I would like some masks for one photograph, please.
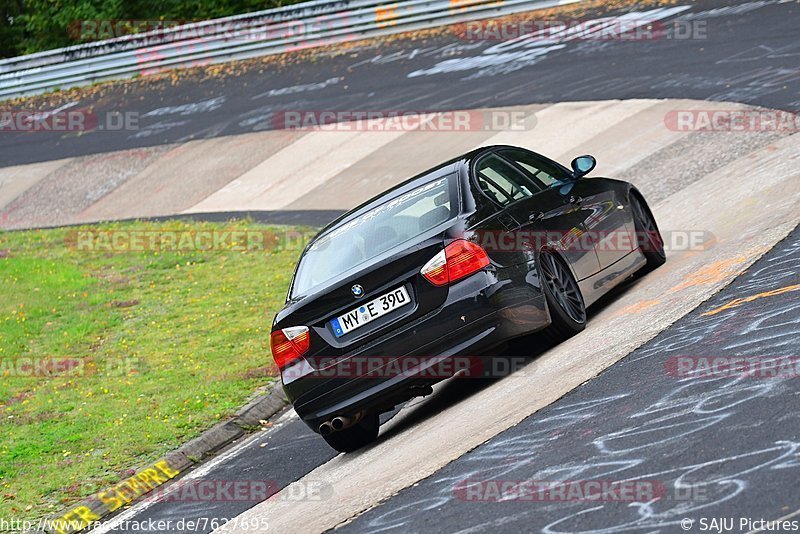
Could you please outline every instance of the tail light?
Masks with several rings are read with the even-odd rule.
[[[423,266],[421,273],[429,282],[436,286],[443,286],[458,280],[476,272],[489,265],[490,261],[486,252],[478,245],[472,242],[464,240],[456,240],[447,246]]]
[[[271,333],[271,351],[276,363],[281,371],[290,364],[300,358],[303,354],[307,352],[310,346],[310,338],[308,326],[297,326],[276,330]]]

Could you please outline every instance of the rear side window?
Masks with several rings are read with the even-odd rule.
[[[505,206],[514,202],[531,196],[541,189],[505,161],[496,155],[489,155],[478,162],[475,172],[477,182],[482,192],[500,205]]]
[[[359,216],[329,230],[310,245],[300,260],[295,276],[291,293],[293,297],[307,293],[311,289],[343,274],[374,258],[427,232],[456,216],[459,207],[453,204],[456,197],[455,174],[431,182],[391,199]]]
[[[571,179],[570,175],[566,174],[564,170],[555,164],[522,150],[509,149],[499,152],[505,157],[513,161],[528,172],[536,180],[544,187],[549,187],[555,185],[559,185]]]

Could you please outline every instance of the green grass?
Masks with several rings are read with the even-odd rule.
[[[302,240],[292,240],[294,246],[244,251],[212,250],[114,252],[76,250],[70,238],[78,230],[229,230],[233,224],[185,223],[114,223],[80,228],[0,233],[0,518],[32,519],[51,514],[125,477],[133,469],[158,458],[231,414],[259,388],[274,380],[277,371],[269,354],[269,330],[273,313],[281,308]],[[75,370],[31,373],[22,368],[23,358],[76,363]],[[287,229],[242,222],[235,228],[280,233]]]

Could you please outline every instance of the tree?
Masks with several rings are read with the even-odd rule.
[[[9,57],[109,38],[126,32],[125,25],[119,23],[129,21],[145,21],[152,25],[165,20],[170,27],[176,21],[194,21],[227,16],[297,3],[298,0],[1,0],[0,13],[0,57]]]

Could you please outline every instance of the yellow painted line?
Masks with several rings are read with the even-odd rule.
[[[165,483],[179,474],[179,472],[170,468],[166,461],[155,462],[154,467],[149,467],[135,474],[124,481],[108,490],[102,491],[96,495],[106,506],[111,513],[140,496]]]
[[[102,518],[92,511],[89,507],[81,505],[76,507],[53,521],[49,526],[58,534],[66,534],[79,531],[93,523],[98,521]]]
[[[711,316],[719,313],[723,311],[741,306],[743,304],[763,298],[769,297],[800,290],[800,284],[792,285],[752,295],[747,297],[734,299],[726,304],[710,311],[700,314],[703,316]]]
[[[161,460],[126,479],[120,483],[95,495],[102,503],[108,512],[101,512],[104,516],[118,509],[176,477],[180,472],[170,467],[166,460]],[[67,534],[77,532],[101,519],[100,515],[82,503],[61,516],[54,519],[50,523],[57,534]]]

